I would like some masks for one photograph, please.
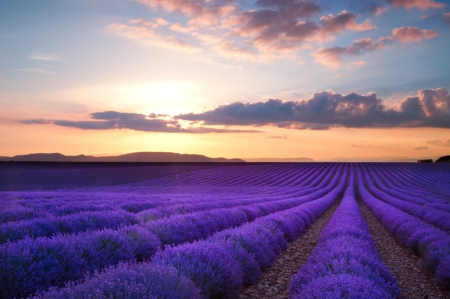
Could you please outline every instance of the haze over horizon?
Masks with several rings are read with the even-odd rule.
[[[32,1],[18,0],[0,2],[0,124],[1,156],[58,152],[68,155],[112,155],[136,152],[171,152],[230,158],[293,158],[306,157],[319,161],[343,157],[358,159],[437,157],[450,154],[450,61],[447,53],[450,46],[450,3],[446,1],[418,0],[319,1],[307,0],[116,0],[40,0]]]

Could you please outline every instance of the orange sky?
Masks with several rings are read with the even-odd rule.
[[[320,161],[342,158],[368,159],[411,158],[436,158],[450,153],[450,63],[446,49],[450,48],[450,6],[443,1],[421,0],[359,1],[303,0],[283,1],[125,0],[111,1],[69,0],[65,1],[47,0],[33,2],[19,0],[0,2],[0,156],[45,152],[59,152],[65,154],[107,155],[143,151],[163,151],[232,158],[286,158],[307,157]]]

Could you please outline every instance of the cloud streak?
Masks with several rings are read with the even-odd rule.
[[[60,61],[61,59],[61,58],[42,52],[37,52],[39,53],[30,54],[28,57],[28,59],[36,60],[41,61],[47,61],[45,62],[54,61]]]
[[[435,146],[450,147],[450,139],[449,139],[445,141],[441,140],[431,140],[427,141],[427,144]]]
[[[159,26],[158,24],[140,19],[135,20],[131,20],[130,23],[136,26],[131,26],[126,24],[116,23],[111,24],[107,26],[108,30],[113,33],[130,39],[136,40],[145,44],[156,44],[177,51],[192,53],[196,53],[201,51],[201,49],[196,47],[188,42],[182,39],[173,36],[169,36],[161,35],[155,32],[152,28],[155,28]]]
[[[436,2],[432,0],[388,0],[387,2],[393,6],[394,8],[398,8],[403,7],[409,10],[414,9],[412,8],[417,8],[421,10],[426,10],[430,8],[442,8],[446,5],[444,3]]]
[[[378,42],[374,42],[371,38],[363,38],[365,39],[356,40],[353,44],[346,48],[342,47],[322,48],[312,54],[315,58],[315,61],[324,65],[336,68],[342,63],[342,56],[347,55],[360,55],[365,52],[377,50],[382,48],[385,46],[386,40],[383,39]],[[360,66],[363,63],[359,62]]]
[[[151,132],[176,133],[249,133],[260,132],[255,130],[236,130],[198,127],[182,128],[178,121],[173,119],[159,118],[157,117],[166,116],[152,113],[148,115],[133,113],[125,113],[113,111],[106,111],[102,112],[90,113],[92,120],[84,121],[60,120],[34,119],[24,120],[20,123],[27,124],[53,124],[59,126],[76,128],[86,130],[105,130],[126,129],[138,131]]]
[[[348,47],[343,47],[321,48],[313,53],[311,54],[315,57],[315,61],[324,65],[337,68],[341,65],[343,56],[349,55],[351,56],[360,55],[366,52],[383,49],[388,44],[394,41],[397,41],[401,43],[405,43],[420,42],[424,39],[429,39],[438,36],[437,31],[433,30],[421,29],[414,27],[406,26],[408,27],[400,27],[392,30],[392,36],[386,37],[380,37],[376,43],[370,38],[365,38],[357,40],[351,45]]]
[[[433,127],[450,128],[450,96],[447,90],[443,88],[433,89],[420,90],[417,96],[405,98],[398,107],[389,108],[375,94],[363,95],[352,93],[344,95],[327,92],[314,93],[311,99],[298,101],[284,101],[277,99],[270,99],[266,102],[250,103],[237,102],[227,105],[219,106],[213,110],[198,114],[192,113],[175,116],[174,118],[196,122],[202,121],[204,125],[226,125],[259,126],[269,125],[283,128],[323,130],[332,127],[351,127],[356,128],[379,127]]]

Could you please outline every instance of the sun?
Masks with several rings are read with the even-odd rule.
[[[135,105],[141,107],[140,111],[134,111],[136,112],[146,114],[154,113],[161,114],[175,115],[192,111],[192,107],[197,103],[200,103],[202,99],[201,91],[202,87],[192,81],[154,81],[152,82],[148,82],[132,84],[127,85],[116,88],[115,92],[126,100],[131,102]]]

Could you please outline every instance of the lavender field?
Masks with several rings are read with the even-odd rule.
[[[238,298],[245,288],[259,284],[261,278],[296,240],[314,226],[316,221],[333,206],[337,208],[315,242],[314,247],[305,263],[292,266],[297,269],[285,291],[290,298],[402,298],[406,290],[398,283],[399,275],[385,264],[384,257],[378,250],[360,207],[366,206],[381,224],[409,254],[419,256],[426,270],[434,275],[433,282],[445,297],[450,287],[450,164],[372,163],[237,163],[227,165],[221,164],[147,165],[102,169],[74,170],[65,168],[49,170],[45,168],[6,170],[1,168],[0,178],[16,176],[15,184],[2,182],[0,194],[0,298],[22,298]],[[19,186],[19,180],[25,176],[29,185]],[[85,176],[94,172],[92,180]]]

